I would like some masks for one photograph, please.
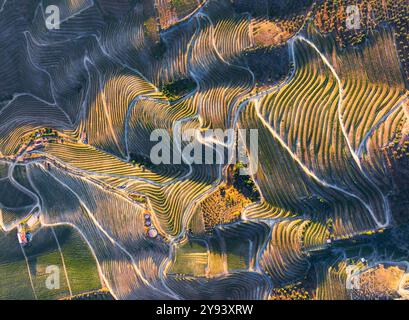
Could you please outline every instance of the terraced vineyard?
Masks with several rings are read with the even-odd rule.
[[[408,88],[409,8],[406,0],[362,0],[357,6],[353,1],[215,0],[119,0],[5,0],[0,3],[0,233],[0,299],[271,299],[408,299],[407,281],[409,273],[409,93]],[[350,28],[352,11],[360,26]]]

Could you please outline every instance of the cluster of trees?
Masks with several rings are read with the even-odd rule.
[[[287,46],[276,47],[262,48],[250,51],[245,54],[245,58],[247,63],[249,67],[253,72],[258,83],[265,84],[274,83],[284,78],[289,72],[290,66]]]
[[[398,36],[402,35],[404,39],[398,39],[398,42],[407,43],[407,37],[408,9],[406,0],[364,0],[357,2],[354,0],[326,0],[314,9],[314,23],[320,32],[327,33],[334,32],[338,43],[341,47],[358,45],[366,39],[370,31],[373,30],[382,23],[389,23],[394,26]],[[347,28],[348,15],[347,8],[350,6],[358,6],[358,10],[359,28]]]
[[[177,14],[178,18],[182,18],[187,15],[192,11],[198,6],[198,4],[197,0],[171,0],[171,5],[175,10]]]
[[[312,296],[306,289],[299,287],[296,285],[291,285],[291,286],[280,288],[273,289],[273,291],[270,297],[270,300],[312,300]]]
[[[196,88],[196,83],[192,80],[188,78],[184,78],[186,79],[182,79],[163,85],[161,88],[162,93],[170,100],[175,100],[183,96]]]
[[[238,163],[234,166],[232,174],[233,179],[232,183],[235,188],[246,197],[250,199],[251,201],[256,202],[260,200],[260,195],[258,190],[254,182],[250,176],[246,175],[241,175],[240,173],[240,169],[245,167],[245,165],[241,163]]]
[[[207,199],[201,203],[201,208],[205,225],[205,230],[210,231],[217,225],[227,224],[236,221],[240,218],[240,213],[245,206],[252,202],[248,199],[232,186],[222,186]]]
[[[376,26],[374,17],[378,16],[372,8],[367,2],[363,1],[360,3],[353,2],[349,0],[342,0],[338,1],[325,1],[319,6],[317,6],[314,16],[314,22],[320,32],[325,33],[334,32],[337,42],[341,47],[358,45],[366,39],[369,29]],[[347,15],[347,8],[351,5],[357,5],[359,10],[357,13],[360,15],[350,19],[359,19],[359,28],[351,29],[347,27],[348,16]]]
[[[286,17],[290,15],[295,15],[304,13],[313,3],[313,0],[294,0],[290,1],[286,0],[250,0],[252,1],[244,0],[232,0],[235,10],[240,13],[249,12],[255,17],[279,18]]]
[[[152,163],[150,158],[147,156],[140,154],[130,153],[129,155],[131,164],[135,165],[134,166],[138,164],[138,165],[152,169],[152,168],[156,168],[156,165]]]
[[[399,56],[403,69],[405,73],[406,83],[409,87],[409,7],[406,0],[402,0],[407,3],[405,5],[399,2],[401,1],[394,2],[390,4],[393,15],[391,19],[395,29],[395,34],[397,47]]]
[[[383,151],[385,151],[389,154],[391,154],[393,159],[398,160],[403,158],[409,156],[409,140],[406,139],[403,135],[402,131],[404,123],[405,120],[401,120],[397,127],[395,131],[394,138],[388,145],[383,148]]]
[[[134,194],[130,194],[129,197],[133,200],[140,203],[146,203],[146,197],[139,195]]]

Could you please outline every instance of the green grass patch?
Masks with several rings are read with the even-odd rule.
[[[21,248],[18,243],[17,237],[15,232],[4,233],[0,231],[0,300],[7,300],[18,299],[22,300],[33,299],[35,298],[30,283],[28,271]]]
[[[20,248],[15,231],[6,234],[0,232],[0,299],[35,299],[29,276],[29,269],[32,279],[35,292],[38,299],[59,299],[69,296],[69,288],[60,251],[50,228],[43,228],[36,233],[30,246],[24,249],[28,259],[28,266]],[[68,227],[56,227],[55,231],[60,243],[68,277],[73,295],[101,289],[101,284],[95,260],[92,255],[90,250],[79,234],[75,230]],[[51,289],[46,286],[46,280],[53,275],[59,275],[59,288]],[[58,266],[58,273],[46,268],[50,266]]]
[[[0,300],[28,300],[35,299],[30,283],[27,267],[23,258],[23,260],[16,262],[0,264]]]
[[[60,243],[66,266],[68,276],[73,294],[78,294],[83,292],[87,292],[100,289],[102,287],[99,276],[96,262],[88,246],[77,231],[68,227],[59,227],[55,229]]]
[[[235,238],[226,238],[225,241],[226,245],[227,257],[227,264],[229,270],[234,270],[249,269],[249,242],[241,239]]]
[[[171,269],[170,273],[197,276],[205,276],[208,265],[208,259],[207,248],[202,243],[192,240],[191,240],[185,244],[177,249],[176,254],[176,259],[174,264]]]

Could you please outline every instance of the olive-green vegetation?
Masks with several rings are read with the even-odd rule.
[[[203,243],[198,241],[190,240],[185,244],[177,248],[175,262],[171,269],[170,273],[197,276],[204,276],[206,272],[208,265],[208,255],[207,250]]]
[[[72,229],[67,227],[58,227],[55,232],[59,231],[57,235],[61,246],[62,253],[64,257],[67,272],[73,294],[95,290],[101,288],[101,284],[97,268],[96,262],[89,248],[79,233]]]
[[[170,100],[175,100],[182,97],[184,95],[195,89],[196,85],[195,82],[190,79],[185,78],[187,79],[182,79],[163,85],[162,89],[161,90],[164,95]]]

